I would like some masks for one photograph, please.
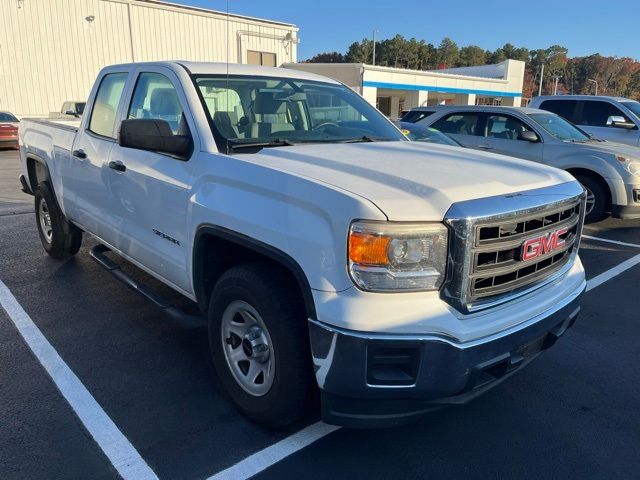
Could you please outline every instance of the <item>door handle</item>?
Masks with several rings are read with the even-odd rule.
[[[73,156],[80,159],[85,159],[87,158],[87,154],[81,149],[77,149],[79,150],[74,150],[72,153]]]
[[[126,166],[120,161],[110,161],[108,164],[109,168],[110,168],[119,172],[125,172],[126,170]]]
[[[486,150],[490,150],[494,148],[491,145],[487,144],[480,144],[482,145],[478,145],[478,147]]]

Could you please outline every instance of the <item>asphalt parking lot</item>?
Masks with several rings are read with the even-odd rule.
[[[314,418],[280,431],[268,431],[242,418],[220,388],[210,363],[204,329],[173,325],[157,309],[113,279],[89,258],[87,249],[95,244],[86,238],[81,253],[64,262],[51,260],[40,247],[31,205],[32,198],[19,192],[17,180],[19,169],[16,151],[0,151],[0,288],[0,298],[7,300],[9,291],[25,312],[0,310],[0,479],[119,479],[118,470],[99,447],[16,328],[16,318],[29,318],[81,384],[140,456],[143,463],[161,479],[245,478],[254,473],[258,479],[306,478],[637,478],[640,467],[640,347],[640,221],[608,220],[586,229],[580,252],[590,282],[580,319],[557,345],[518,374],[467,406],[443,409],[405,427],[371,431],[329,429]],[[148,280],[140,271],[131,270],[136,277]]]

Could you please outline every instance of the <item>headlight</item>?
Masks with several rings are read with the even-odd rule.
[[[400,291],[417,291],[438,290],[444,281],[446,269],[448,230],[442,223],[403,223],[369,222],[353,222],[349,231],[348,254],[350,275],[357,286],[364,290],[381,292]]]
[[[640,177],[640,161],[635,160],[618,155],[616,155],[616,159],[623,164],[626,170],[631,174],[635,176]]]

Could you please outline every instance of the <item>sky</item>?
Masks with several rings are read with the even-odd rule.
[[[640,0],[569,0],[559,1],[539,0],[525,2],[521,0],[500,1],[496,0],[404,0],[398,1],[354,0],[228,0],[229,12],[292,23],[299,27],[298,60],[304,60],[320,52],[333,51],[344,52],[352,42],[371,37],[374,28],[378,39],[391,38],[398,32],[407,38],[415,37],[437,45],[445,37],[450,37],[460,46],[475,44],[492,51],[508,42],[531,49],[546,48],[556,43],[569,48],[569,56],[581,56],[597,53],[607,56],[630,57],[640,60],[640,43],[638,36],[638,25],[640,18]],[[227,7],[227,0],[167,0],[172,2],[224,11]]]

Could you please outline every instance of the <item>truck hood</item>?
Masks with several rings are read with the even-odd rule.
[[[574,180],[572,176],[560,170],[523,160],[461,148],[441,145],[399,141],[349,144],[314,144],[262,149],[259,153],[238,155],[246,160],[316,180],[356,194],[373,202],[391,221],[440,221],[454,202],[524,191]]]

